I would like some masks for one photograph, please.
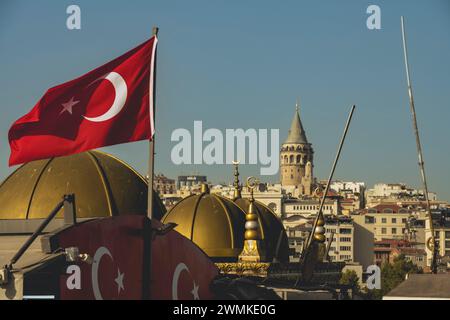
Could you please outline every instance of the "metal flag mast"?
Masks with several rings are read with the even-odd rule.
[[[404,21],[403,15],[401,18],[401,25],[404,57],[408,90],[409,99],[410,103],[410,109],[412,116],[412,120],[416,141],[417,150],[418,154],[419,166],[424,190],[428,216],[429,220],[431,236],[427,241],[427,247],[432,253],[431,269],[433,273],[437,273],[437,265],[436,261],[437,255],[437,247],[435,237],[433,222],[430,206],[427,183],[420,139],[416,115],[411,83],[409,69],[408,56],[405,32]]]
[[[150,82],[150,89],[151,94],[149,96],[151,100],[149,105],[152,110],[149,111],[151,116],[153,113],[153,117],[150,116],[150,122],[151,139],[149,143],[149,152],[148,175],[148,196],[147,215],[150,220],[153,216],[153,190],[154,168],[155,141],[154,133],[155,119],[156,84],[156,48],[153,56],[152,54],[151,68],[150,71],[152,73],[149,78],[154,80]],[[152,35],[157,39],[159,28],[154,26],[152,30]],[[155,48],[157,45],[157,40],[154,44]]]
[[[149,90],[150,124],[151,139],[149,143],[148,179],[148,187],[147,210],[147,216],[150,221],[150,227],[146,230],[148,234],[146,236],[149,242],[148,249],[145,254],[147,254],[147,256],[143,258],[146,259],[150,285],[151,286],[144,291],[144,297],[151,300],[152,274],[152,250],[153,234],[154,232],[152,224],[154,196],[153,195],[154,167],[155,144],[154,127],[156,123],[155,118],[156,84],[156,56],[157,52],[156,48],[158,39],[157,38],[159,27],[153,27],[152,34],[155,38],[154,47],[152,57],[150,72]]]

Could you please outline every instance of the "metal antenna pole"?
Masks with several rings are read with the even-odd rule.
[[[433,252],[432,257],[431,268],[433,273],[437,273],[437,266],[436,262],[437,248],[436,243],[432,216],[430,206],[426,176],[421,145],[416,115],[414,102],[409,69],[408,56],[404,23],[404,19],[402,15],[401,20],[401,25],[404,57],[408,90],[409,99],[410,103],[410,109],[412,116],[412,120],[416,142],[419,164],[420,171],[424,190],[428,216],[430,225],[431,236],[427,242],[430,240],[431,244],[427,243],[428,248]]]

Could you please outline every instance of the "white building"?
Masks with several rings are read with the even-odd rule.
[[[330,185],[331,188],[339,193],[343,192],[344,191],[350,191],[354,193],[362,194],[363,195],[365,191],[365,183],[363,182],[351,182],[337,181],[333,181]]]
[[[366,191],[366,203],[368,207],[381,203],[385,201],[402,200],[409,199],[418,199],[423,198],[423,191],[416,189],[410,187],[403,183],[379,183],[375,184],[373,188]],[[437,197],[436,193],[429,192],[428,196],[429,196],[430,201],[437,201]]]
[[[318,214],[321,199],[317,198],[318,199],[286,199],[283,204],[284,217],[289,217],[293,215],[314,216]],[[335,199],[326,199],[322,210],[325,215],[336,215],[340,214],[339,200]]]

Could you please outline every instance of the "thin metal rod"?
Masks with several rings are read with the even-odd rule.
[[[327,183],[324,193],[323,193],[317,216],[314,222],[313,227],[310,234],[308,238],[307,244],[304,249],[302,255],[306,252],[312,241],[317,224],[319,219],[324,217],[322,212],[326,197],[328,193],[337,163],[339,159],[344,142],[347,134],[352,117],[356,106],[354,104],[350,111],[345,127],[343,134],[340,141],[339,145],[332,167]]]
[[[437,273],[436,256],[437,248],[435,240],[433,221],[430,206],[426,176],[422,150],[421,145],[418,127],[412,88],[410,77],[407,46],[406,39],[406,35],[403,15],[401,18],[401,25],[404,57],[408,90],[409,99],[410,105],[410,109],[412,116],[412,120],[414,132],[416,140],[416,145],[418,154],[419,166],[424,190],[428,216],[430,225],[431,237],[431,241],[433,244],[433,252],[431,266],[432,272]]]
[[[69,196],[64,196],[64,199],[56,205],[56,206],[47,217],[41,224],[27,240],[13,257],[10,261],[10,262],[7,268],[12,269],[13,264],[15,264],[22,256],[34,241],[41,233],[47,226],[50,222],[57,214],[64,205],[65,202],[71,202],[73,198]]]

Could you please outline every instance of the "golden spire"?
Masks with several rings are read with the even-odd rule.
[[[242,187],[239,182],[239,174],[238,167],[240,162],[238,161],[233,161],[234,169],[234,178],[235,176],[234,183],[234,192],[233,201],[237,199],[241,198],[241,191]]]
[[[313,231],[314,233],[314,240],[318,241],[320,243],[324,243],[326,239],[325,234],[325,227],[324,229],[325,222],[324,217],[322,211],[320,211],[315,230]]]
[[[209,189],[209,185],[206,183],[202,183],[201,186],[201,193],[204,193],[209,194],[210,190]]]
[[[259,262],[265,258],[264,249],[259,235],[260,235],[258,228],[259,226],[258,216],[256,212],[254,212],[254,201],[255,201],[253,192],[258,182],[257,178],[251,177],[247,178],[247,187],[250,191],[250,202],[248,212],[246,215],[245,232],[245,236],[244,247],[242,252],[239,257],[239,262]]]
[[[257,240],[258,238],[258,218],[257,214],[254,213],[254,188],[258,182],[255,178],[251,177],[250,176],[247,180],[247,187],[250,191],[249,207],[248,212],[246,215],[245,234],[245,240]]]

